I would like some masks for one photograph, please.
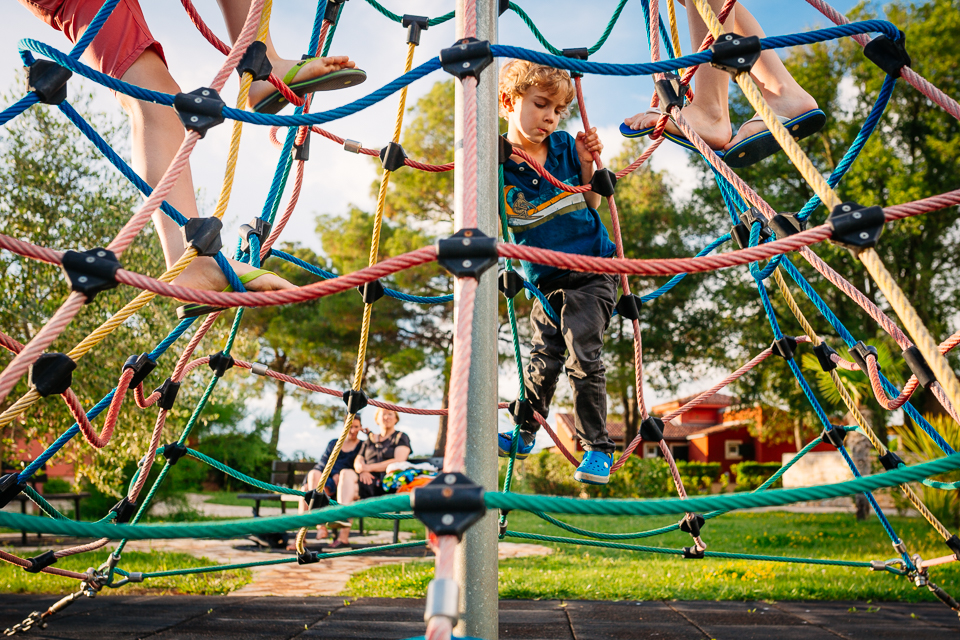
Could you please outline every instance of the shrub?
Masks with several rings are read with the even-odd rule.
[[[736,487],[737,491],[752,491],[756,489],[780,469],[782,465],[776,462],[768,463],[761,463],[749,461],[732,465],[731,469],[736,476]],[[782,478],[779,478],[770,488],[777,488],[782,487]]]
[[[721,463],[710,463],[678,461],[677,466],[682,480],[686,489],[690,493],[709,493],[714,482],[720,481],[721,469]],[[672,479],[668,479],[668,485],[672,493],[673,487]]]
[[[577,482],[573,477],[574,468],[562,455],[544,450],[515,465],[511,488],[512,492],[573,497],[585,496],[604,498],[641,498],[664,497],[674,494],[668,464],[661,458],[645,459],[632,455],[620,470],[611,475],[608,485],[589,485]],[[501,459],[499,469],[499,485],[502,489],[506,469],[506,460]]]

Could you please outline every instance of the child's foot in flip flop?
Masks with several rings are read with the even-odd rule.
[[[803,91],[795,95],[778,96],[764,92],[764,97],[774,112],[779,115],[791,119],[810,111],[818,109],[818,104],[812,96]],[[745,123],[739,128],[735,136],[725,145],[725,149],[731,148],[749,137],[767,130],[766,124],[761,120],[754,120]]]
[[[691,103],[681,110],[682,117],[704,140],[711,149],[719,150],[723,148],[731,138],[732,132],[728,113],[725,108],[719,115],[702,108],[697,103]],[[654,127],[659,117],[659,111],[647,111],[625,119],[624,123],[632,130],[638,131]],[[679,138],[685,139],[686,137],[675,123],[669,119],[665,131]]]
[[[173,284],[200,290],[223,291],[228,284],[226,277],[214,259],[210,257],[197,257],[191,263],[173,282]],[[272,273],[266,273],[245,284],[246,289],[253,291],[266,291],[296,288],[293,284]],[[236,273],[241,276],[254,270],[251,265],[229,260]]]
[[[811,96],[798,87],[798,91],[783,97],[764,92],[764,96],[779,119],[796,141],[808,137],[820,131],[826,122],[826,115],[817,108],[817,103]],[[756,116],[741,125],[736,135],[725,148],[724,160],[731,168],[740,168],[750,166],[780,151],[780,146],[760,116]]]
[[[277,59],[270,61],[273,65],[273,73],[283,80],[299,96],[315,91],[339,88],[362,83],[366,78],[365,74],[356,68],[356,63],[350,60],[348,56],[329,56],[300,60]],[[259,81],[252,84],[248,99],[248,108],[261,113],[276,113],[289,104],[269,81]],[[337,81],[334,76],[349,75]]]

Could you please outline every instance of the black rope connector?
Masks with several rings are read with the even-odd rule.
[[[60,105],[67,97],[67,81],[73,76],[73,72],[49,60],[37,60],[27,68],[28,74],[28,90],[33,91],[38,97],[41,103],[52,105]]]
[[[671,107],[682,108],[684,103],[684,89],[679,75],[672,73],[665,73],[662,79],[655,81],[655,90],[659,100],[659,106],[662,114],[668,114]]]
[[[379,279],[364,284],[357,287],[357,289],[360,293],[365,304],[372,304],[374,303],[385,295],[385,290]]]
[[[95,248],[83,252],[67,251],[62,256],[62,270],[69,282],[72,290],[85,294],[88,303],[92,301],[97,293],[114,288],[118,285],[116,278],[116,273],[122,266],[113,252],[102,248]]]
[[[498,280],[498,287],[500,292],[508,299],[514,298],[518,293],[524,289],[524,280],[517,272],[511,269],[502,271],[499,275]]]
[[[37,556],[26,559],[30,562],[30,567],[24,567],[24,570],[30,573],[40,573],[43,569],[57,563],[57,558],[53,549]]]
[[[888,450],[886,454],[878,457],[879,461],[886,471],[896,470],[903,461],[895,452]]]
[[[379,154],[384,170],[393,172],[403,167],[408,156],[403,148],[399,143],[394,142],[390,142],[380,150]]]
[[[408,14],[403,14],[401,22],[402,26],[407,28],[407,44],[419,45],[422,31],[428,30],[429,24],[429,18],[425,16],[412,15]]]
[[[465,531],[482,517],[486,511],[483,488],[473,482],[463,473],[441,473],[428,484],[414,489],[410,497],[411,508],[418,519],[435,535],[455,535],[459,540]]]
[[[499,0],[498,9],[498,16],[502,16],[509,8],[510,0]]]
[[[263,218],[256,217],[248,224],[241,225],[239,229],[239,233],[241,240],[240,244],[241,252],[246,253],[250,251],[250,236],[256,236],[260,245],[268,238],[272,229],[272,224]]]
[[[778,340],[773,341],[771,348],[773,354],[778,356],[786,360],[791,360],[794,356],[798,342],[795,337],[789,336],[784,336]]]
[[[749,247],[752,226],[755,222],[760,224],[759,240],[758,244],[761,244],[774,235],[769,227],[767,220],[757,208],[751,207],[739,215],[740,222],[731,228],[731,234],[741,249]]]
[[[181,383],[175,383],[169,377],[154,391],[159,391],[161,395],[157,403],[160,408],[168,411],[172,409],[180,389]]]
[[[639,430],[640,435],[643,441],[655,443],[659,442],[663,440],[663,431],[664,423],[659,417],[649,416],[641,422]]]
[[[590,54],[588,48],[584,47],[578,48],[566,48],[561,51],[562,56],[569,58],[583,60],[587,60]],[[583,76],[583,72],[572,70],[570,70],[570,75],[574,78]]]
[[[193,247],[199,256],[208,257],[216,256],[222,248],[222,242],[220,234],[222,229],[222,221],[215,217],[190,218],[181,229],[186,246]]]
[[[521,426],[533,426],[537,424],[534,415],[534,410],[531,403],[528,399],[522,400],[517,399],[508,404],[508,411],[513,419],[514,424]]]
[[[953,534],[950,538],[945,541],[945,544],[954,552],[954,556],[960,561],[960,537],[957,536],[957,534]]]
[[[735,77],[741,73],[749,73],[754,65],[759,60],[761,53],[761,43],[759,37],[755,36],[746,37],[733,33],[727,33],[718,38],[710,48],[712,54],[711,65],[715,67],[726,71]]]
[[[349,414],[355,415],[368,405],[368,398],[366,394],[362,389],[358,390],[351,390],[346,391],[342,394],[342,398],[347,408]]]
[[[767,223],[768,226],[779,240],[799,233],[807,229],[807,220],[799,220],[796,213],[780,213],[771,218]]]
[[[342,6],[347,0],[327,0],[324,15],[324,20],[334,25],[337,23],[340,11]]]
[[[614,195],[617,178],[616,174],[608,168],[603,168],[595,172],[590,181],[593,192],[603,197],[609,197]]]
[[[253,81],[263,81],[268,79],[272,71],[272,65],[267,56],[267,48],[264,42],[257,40],[249,44],[236,69],[241,78],[244,73],[250,73]]]
[[[222,112],[225,105],[218,93],[213,88],[202,87],[189,93],[178,93],[174,99],[174,106],[185,128],[198,133],[202,139],[208,130],[224,121],[224,117]]]
[[[187,454],[187,446],[178,442],[175,442],[164,445],[161,450],[168,464],[172,466],[176,465],[179,460]]]
[[[876,359],[878,355],[876,347],[867,345],[862,341],[858,341],[853,347],[849,348],[849,354],[853,360],[857,363],[861,370],[865,375],[869,375],[869,371],[867,361],[867,355],[871,355]],[[876,365],[878,373],[881,369],[879,362],[877,360]]]
[[[855,257],[864,249],[875,246],[882,232],[885,220],[885,216],[882,208],[877,206],[866,208],[854,202],[845,202],[835,207],[831,212],[826,223],[832,230],[831,240],[835,243],[848,248]]]
[[[18,480],[19,476],[18,472],[14,472],[0,477],[0,508],[5,507],[13,499],[22,492],[26,486],[26,482],[22,482]]]
[[[821,434],[821,439],[824,443],[830,444],[839,449],[844,443],[847,432],[843,427],[834,427],[828,430],[825,428]]]
[[[866,57],[887,74],[895,78],[900,78],[903,66],[911,67],[912,61],[905,48],[905,35],[903,31],[899,31],[899,36],[898,40],[892,40],[884,35],[880,35],[873,39],[864,47],[863,52]]]
[[[683,547],[683,551],[682,556],[685,559],[704,559],[704,550],[696,546],[692,547]]]
[[[76,368],[76,362],[65,354],[56,352],[42,354],[31,367],[30,365],[28,381],[29,386],[37,391],[41,397],[63,394],[72,385],[72,373]]]
[[[308,508],[311,509],[324,508],[330,504],[330,497],[320,488],[318,488],[305,492],[303,498]]]
[[[319,553],[316,551],[306,550],[302,553],[297,553],[297,561],[299,565],[312,564],[319,562]]]
[[[690,534],[693,537],[698,537],[705,524],[705,519],[702,514],[689,512],[678,522],[680,531]]]
[[[498,136],[498,164],[502,165],[505,164],[512,154],[513,150],[513,145],[503,136]]]
[[[130,501],[129,496],[124,496],[110,511],[116,513],[114,521],[115,524],[123,524],[128,523],[134,514],[137,508],[137,503]]]
[[[619,315],[630,320],[639,320],[640,314],[641,298],[634,294],[622,294],[616,304],[615,309]]]
[[[137,388],[157,366],[157,362],[144,353],[139,355],[131,355],[122,367],[122,372],[131,369],[135,372],[129,384],[129,388]]]
[[[309,160],[310,152],[311,128],[307,128],[302,142],[298,143],[295,140],[292,151],[293,159],[297,161],[305,161]]]
[[[471,37],[458,40],[451,47],[441,50],[439,57],[443,70],[449,73],[462,81],[465,77],[472,76],[479,82],[480,74],[493,60],[490,44],[487,40],[481,41]]]
[[[216,377],[222,378],[226,371],[230,369],[235,365],[235,361],[232,356],[221,351],[209,356],[209,360],[208,365],[213,371]]]
[[[902,352],[902,357],[912,372],[917,378],[920,385],[925,388],[936,382],[936,376],[927,362],[916,346],[912,346]]]
[[[478,279],[482,273],[498,262],[497,238],[486,236],[478,228],[460,230],[450,237],[437,241],[438,254],[437,261],[439,265],[458,278],[470,277]]]
[[[824,342],[820,342],[822,343],[812,348],[823,371],[828,372],[834,370],[838,367],[837,363],[833,361],[831,356],[838,355],[836,351]]]

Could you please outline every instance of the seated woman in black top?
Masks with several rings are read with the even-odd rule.
[[[381,496],[387,493],[383,488],[382,481],[388,466],[393,463],[406,461],[411,453],[411,447],[408,435],[395,429],[400,417],[394,410],[378,408],[374,418],[381,428],[380,434],[369,434],[368,439],[361,445],[354,461],[353,470],[347,469],[341,471],[337,494],[337,502],[344,505],[351,504],[358,499]],[[338,539],[330,548],[338,548],[349,545],[349,527],[340,528]]]
[[[360,415],[356,415],[343,445],[325,485],[324,491],[330,498],[335,498],[341,472],[345,469],[351,469],[363,443],[358,437],[362,427]],[[310,491],[317,488],[326,465],[335,448],[338,438],[333,438],[328,444],[324,453],[317,464],[307,474],[303,490]],[[326,525],[320,523],[317,527],[317,540],[325,540],[329,535]],[[307,511],[306,501],[300,498],[298,511],[301,515]]]

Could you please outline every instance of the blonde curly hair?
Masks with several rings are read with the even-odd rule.
[[[561,96],[566,109],[575,97],[575,90],[569,73],[564,70],[536,64],[527,60],[513,59],[507,62],[501,67],[499,75],[499,117],[507,118],[507,113],[503,106],[503,96],[507,95],[512,101],[522,96],[532,87],[536,87],[553,95]]]

